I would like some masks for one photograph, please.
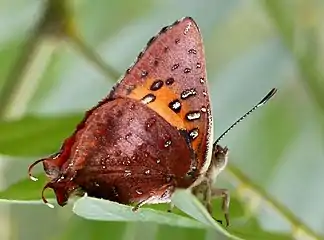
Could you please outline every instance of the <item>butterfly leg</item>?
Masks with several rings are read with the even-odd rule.
[[[206,186],[203,196],[203,201],[208,212],[212,215],[213,212],[212,207],[211,200],[212,202],[212,183],[210,179],[207,179],[206,182]]]
[[[200,184],[193,188],[193,194],[197,196],[200,194],[202,197],[202,201],[206,208],[208,212],[212,215],[213,212],[211,203],[214,198],[222,197],[222,209],[224,213],[225,217],[226,225],[229,226],[229,215],[228,211],[229,209],[230,197],[227,189],[220,189],[213,187],[215,181],[220,172],[224,170],[225,166],[227,165],[228,157],[228,147],[222,147],[219,145],[215,145],[213,149],[213,156],[209,167],[203,179]],[[220,219],[215,221],[217,221],[221,223]]]
[[[135,205],[132,209],[133,212],[135,212],[141,207],[147,203],[148,203],[155,198],[153,197],[155,196],[152,196],[148,197],[148,198],[141,201]]]
[[[213,188],[212,187],[209,201],[207,201],[207,206],[206,206],[208,211],[212,211],[211,202],[212,199],[218,198],[222,198],[222,211],[223,211],[226,223],[226,226],[229,226],[230,221],[229,220],[229,211],[230,197],[229,193],[227,189],[223,189]]]
[[[193,194],[197,196],[197,194],[202,193],[202,201],[210,215],[213,215],[212,200],[216,198],[222,198],[222,210],[224,213],[225,220],[226,222],[226,226],[230,225],[229,224],[229,211],[230,197],[229,193],[227,189],[223,189],[215,188],[212,185],[213,182],[209,179],[205,179],[202,183],[195,188],[193,190]],[[222,223],[222,221],[220,220],[215,219],[217,222]]]
[[[174,190],[174,183],[170,184],[165,185],[158,190],[157,189],[156,193],[160,193],[160,196],[158,200],[161,203],[169,202],[169,200],[171,196],[171,194]],[[132,209],[133,212],[137,211],[139,208],[146,204],[148,204],[153,202],[157,203],[156,202],[157,199],[156,194],[154,194],[147,197],[147,198],[142,200],[135,205]],[[172,211],[173,206],[172,202],[170,206],[170,207]]]
[[[169,204],[167,212],[170,212],[170,214],[175,206],[172,202],[170,203]]]
[[[212,211],[211,208],[211,200],[215,198],[222,198],[222,209],[224,213],[226,224],[227,227],[229,224],[229,211],[230,197],[229,193],[227,189],[221,189],[213,187],[213,183],[215,182],[216,178],[225,168],[227,164],[228,160],[228,155],[229,151],[227,147],[223,147],[219,145],[214,145],[213,148],[213,155],[211,163],[209,168],[206,174],[206,178],[208,179],[208,185],[207,190],[208,188],[206,199],[207,207],[208,211]]]

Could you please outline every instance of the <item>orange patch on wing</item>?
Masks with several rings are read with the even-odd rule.
[[[144,86],[140,87],[138,86],[127,96],[134,99],[139,100],[143,99],[146,95],[150,94],[154,94],[156,98],[153,102],[147,104],[147,106],[153,110],[165,119],[165,120],[178,129],[186,129],[185,123],[181,115],[174,112],[168,107],[169,102],[177,98],[177,96],[172,90],[165,87],[163,87],[160,89],[156,91],[152,91],[147,88],[149,87]]]
[[[139,101],[149,94],[153,94],[156,97],[155,100],[146,105],[153,110],[162,117],[173,126],[180,130],[181,129],[186,130],[190,130],[197,127],[200,129],[200,124],[195,121],[191,122],[186,120],[186,114],[191,110],[190,107],[186,101],[182,101],[179,95],[175,93],[172,87],[167,86],[163,86],[159,89],[155,91],[150,90],[150,87],[155,79],[149,79],[141,86],[137,86],[126,96],[133,99],[139,100]],[[177,99],[181,102],[181,110],[179,113],[175,113],[169,106],[169,103]],[[197,151],[201,143],[203,136],[200,132],[198,137],[192,141],[192,148]]]

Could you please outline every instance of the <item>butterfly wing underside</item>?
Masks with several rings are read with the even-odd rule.
[[[194,150],[196,157],[196,168],[201,169],[200,173],[206,171],[209,165],[212,140],[212,121],[210,101],[207,86],[206,65],[201,34],[197,25],[191,18],[187,17],[174,23],[171,26],[165,27],[155,36],[150,39],[146,47],[138,56],[134,64],[126,72],[126,73],[113,89],[109,96],[110,99],[121,97],[133,98],[141,101],[156,112],[178,130],[185,131],[190,142],[189,145]]]

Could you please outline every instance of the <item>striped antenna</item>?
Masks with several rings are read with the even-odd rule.
[[[247,112],[233,123],[227,130],[222,133],[214,143],[213,145],[214,149],[216,145],[222,140],[225,135],[230,131],[240,122],[253,112],[258,108],[262,106],[268,102],[275,94],[277,91],[276,87],[275,89],[274,87],[262,100]]]

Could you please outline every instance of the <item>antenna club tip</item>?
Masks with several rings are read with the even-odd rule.
[[[269,101],[276,93],[278,90],[277,88],[272,88],[266,96],[261,100],[257,106],[259,106],[263,105]]]
[[[278,89],[276,88],[272,88],[270,92],[271,93],[271,97],[275,94],[277,93]]]
[[[278,90],[277,88],[272,88],[264,98],[257,104],[251,109],[247,112],[241,117],[237,120],[225,131],[217,138],[213,145],[214,149],[215,148],[219,141],[222,140],[223,137],[237,124],[249,115],[255,110],[266,103],[268,101],[275,95]]]

